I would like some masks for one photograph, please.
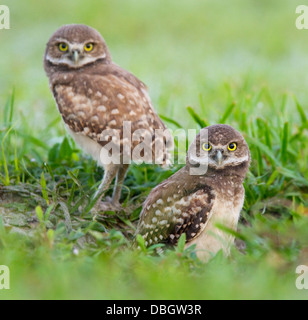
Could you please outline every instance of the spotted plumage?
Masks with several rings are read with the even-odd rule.
[[[154,129],[165,129],[165,126],[155,113],[148,95],[144,84],[140,82],[138,86],[123,75],[117,76],[114,73],[117,66],[113,65],[111,67],[107,66],[103,66],[104,72],[99,73],[100,69],[95,71],[99,74],[88,74],[84,71],[81,75],[71,70],[69,75],[57,75],[51,78],[51,88],[57,103],[60,112],[64,121],[72,131],[89,137],[103,146],[108,143],[109,139],[105,141],[101,134],[103,130],[114,129],[119,130],[121,139],[123,136],[123,121],[130,121],[132,126],[132,132],[138,129],[145,129],[154,134]]]
[[[172,139],[170,133],[168,137],[169,141],[164,140],[164,146],[155,147],[159,151],[155,153],[154,141],[155,143],[154,131],[158,129],[165,130],[165,126],[154,110],[145,84],[130,73],[113,63],[107,46],[104,40],[96,30],[84,25],[66,25],[57,30],[48,41],[44,58],[44,67],[49,79],[50,87],[68,131],[79,145],[105,168],[104,178],[95,196],[103,195],[116,175],[117,179],[113,196],[113,203],[117,206],[120,196],[121,188],[128,166],[124,164],[123,157],[128,154],[139,144],[140,140],[124,135],[123,124],[125,120],[130,123],[130,130],[132,134],[137,130],[141,130],[143,138],[148,137],[150,142],[149,161],[154,159],[154,155],[160,154],[158,161],[161,165],[166,163],[168,154],[165,144],[170,144]],[[110,164],[102,154],[102,150],[111,142],[117,145],[120,163],[116,163],[115,157]],[[145,154],[140,153],[140,158]]]
[[[230,245],[234,238],[216,227],[216,223],[221,223],[232,229],[236,229],[244,198],[243,181],[250,164],[250,154],[248,146],[241,134],[231,127],[226,125],[213,125],[202,130],[188,150],[186,165],[172,176],[153,189],[144,203],[136,233],[142,235],[147,246],[158,243],[164,243],[175,245],[182,233],[186,233],[186,245],[196,244],[197,254],[202,258],[208,259],[211,255],[221,249],[228,255]],[[202,171],[197,175],[192,169],[198,169],[201,164],[207,164],[206,172]],[[228,149],[232,143],[236,145],[236,150],[230,151]],[[209,148],[206,144],[210,145],[210,150],[204,151]],[[205,141],[202,136],[208,136]]]

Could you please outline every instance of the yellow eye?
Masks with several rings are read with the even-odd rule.
[[[231,151],[235,151],[237,147],[237,144],[235,143],[230,143],[228,146],[228,150]]]
[[[93,43],[88,43],[84,45],[84,50],[88,52],[92,51],[94,46]]]
[[[202,149],[205,151],[210,151],[212,147],[211,146],[209,143],[205,143],[202,145]]]
[[[65,43],[60,43],[58,46],[59,50],[63,52],[67,51],[68,49],[68,45]]]

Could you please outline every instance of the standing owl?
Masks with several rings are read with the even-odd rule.
[[[131,132],[142,129],[150,135],[152,145],[151,155],[155,153],[154,146],[154,131],[158,129],[165,130],[165,126],[154,110],[145,85],[132,74],[113,63],[107,46],[101,35],[95,30],[85,25],[78,25],[74,24],[61,27],[54,33],[48,41],[44,57],[44,68],[49,79],[50,87],[59,110],[69,133],[85,152],[90,154],[104,169],[104,177],[95,195],[97,202],[95,207],[98,211],[101,207],[100,200],[112,182],[116,178],[112,199],[111,209],[118,208],[121,193],[121,189],[129,164],[123,161],[124,149],[130,151],[136,146],[137,142],[133,142],[129,146],[129,138],[124,138],[123,121],[129,122],[131,126]],[[105,151],[106,145],[114,140],[117,146],[121,162],[110,160],[110,150]],[[162,164],[166,163],[168,151],[165,145],[160,149]],[[169,142],[164,141],[170,146],[171,135],[168,136]]]
[[[229,125],[212,125],[201,130],[199,134],[189,148],[187,155],[186,165],[176,173],[153,189],[144,203],[136,233],[143,237],[147,246],[159,243],[164,243],[176,245],[181,234],[186,233],[186,246],[196,245],[197,254],[201,259],[206,260],[221,249],[228,255],[234,237],[218,229],[215,225],[219,223],[224,225],[231,229],[236,230],[245,195],[243,181],[250,166],[250,153],[248,145],[241,134]],[[207,165],[207,170],[199,170],[202,165]]]

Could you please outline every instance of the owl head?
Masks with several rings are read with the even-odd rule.
[[[207,165],[209,170],[213,171],[236,170],[244,173],[245,175],[249,167],[250,161],[250,153],[249,148],[243,136],[231,126],[222,124],[217,124],[202,129],[194,141],[190,146],[187,155],[187,165],[193,167],[197,167],[201,165]]]
[[[47,44],[44,59],[45,63],[50,63],[51,65],[62,66],[77,69],[97,61],[108,63],[111,61],[110,53],[104,40],[98,31],[88,26],[79,24],[64,25],[60,28],[52,35]]]

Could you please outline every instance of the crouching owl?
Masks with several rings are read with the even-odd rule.
[[[176,245],[181,234],[186,233],[186,247],[195,244],[198,257],[206,261],[221,248],[227,256],[230,250],[230,246],[234,240],[233,236],[216,227],[216,224],[222,224],[231,229],[236,230],[245,195],[243,181],[250,166],[250,153],[248,145],[242,135],[229,125],[218,124],[207,127],[201,130],[189,148],[186,160],[186,165],[176,173],[153,189],[144,203],[136,233],[143,237],[147,246],[159,243]]]

